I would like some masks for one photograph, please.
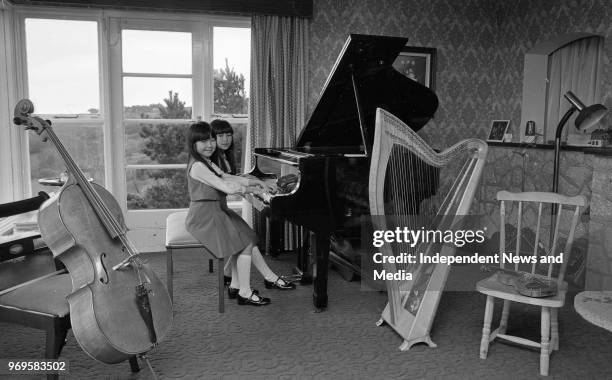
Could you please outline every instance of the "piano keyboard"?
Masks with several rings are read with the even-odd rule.
[[[313,154],[301,152],[291,149],[280,149],[279,151],[282,155],[287,156],[298,159],[300,158],[313,156]]]
[[[260,194],[245,194],[244,197],[255,209],[259,211],[263,211],[269,207],[270,203],[271,195],[267,193]]]

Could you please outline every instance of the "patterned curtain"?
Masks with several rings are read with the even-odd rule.
[[[252,152],[255,147],[292,147],[296,142],[297,137],[306,120],[308,74],[308,36],[309,20],[305,18],[281,16],[253,15],[251,25],[251,50],[250,123],[247,143],[248,151],[245,158],[245,168],[252,168]],[[258,213],[251,215],[252,208],[244,206],[243,215],[246,220],[251,222],[261,240],[266,234],[265,219]],[[284,233],[286,242],[292,240]],[[264,250],[263,243],[259,247]]]
[[[308,18],[257,15],[252,17],[251,32],[251,49],[250,122],[250,148],[261,147],[289,147],[295,144],[299,130],[305,123],[307,83],[308,45]],[[251,167],[247,157],[247,167]]]
[[[547,98],[546,125],[546,141],[554,139],[556,127],[563,115],[572,105],[563,96],[568,91],[572,91],[586,106],[601,102],[599,87],[601,67],[602,41],[601,37],[587,37],[573,42],[553,52],[549,58],[549,80]],[[577,113],[573,114],[564,129],[562,139],[567,141],[568,135],[576,135],[580,134],[574,126]]]

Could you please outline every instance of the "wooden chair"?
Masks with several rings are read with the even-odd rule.
[[[538,263],[529,264],[531,268],[530,273],[537,275],[544,269],[540,276],[556,282],[557,294],[551,297],[537,298],[521,295],[514,287],[503,284],[499,272],[477,283],[476,289],[487,296],[482,337],[480,348],[480,359],[486,359],[490,342],[497,338],[503,339],[518,344],[540,349],[540,374],[547,377],[549,370],[549,358],[551,351],[559,349],[558,319],[558,309],[564,305],[567,283],[563,280],[573,241],[575,230],[580,214],[580,208],[588,205],[585,196],[568,197],[554,193],[538,192],[510,193],[506,191],[499,191],[496,198],[501,201],[500,208],[501,219],[500,230],[500,257],[502,252],[521,253],[521,244],[526,240],[522,236],[525,217],[532,212],[526,212],[526,208],[534,204],[537,217],[532,256],[536,257]],[[536,342],[523,338],[506,334],[510,305],[512,301],[541,307],[541,343]],[[509,250],[506,241],[506,215],[513,211],[510,207],[512,201],[517,205],[516,243],[515,250]],[[548,219],[548,215],[543,215],[543,204],[551,204],[552,209],[557,209],[551,240],[541,234],[543,218]],[[504,299],[500,323],[499,327],[491,333],[491,324],[495,298]],[[563,254],[563,260],[558,269],[554,268],[552,264],[540,264],[540,256],[545,255],[555,255]],[[561,231],[567,231],[567,238],[563,251],[559,246],[560,235]],[[545,240],[550,242],[548,251],[545,247]],[[504,262],[501,258],[501,268],[504,268]],[[567,226],[567,230],[561,227],[562,223]],[[515,263],[514,270],[518,270],[519,266]],[[566,213],[571,211],[571,216]]]
[[[173,253],[178,250],[185,249],[202,249],[211,257],[215,257],[211,252],[188,232],[185,227],[185,220],[187,215],[187,211],[183,211],[170,214],[166,220],[166,238],[167,260],[167,286],[171,299],[173,299]],[[217,258],[218,262],[218,307],[219,313],[224,313],[224,258]],[[213,259],[209,259],[209,273],[213,273]]]

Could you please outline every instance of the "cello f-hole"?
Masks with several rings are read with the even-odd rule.
[[[100,283],[106,284],[109,282],[109,278],[105,263],[104,264],[104,259],[107,257],[106,253],[102,253],[99,257],[96,263],[96,269]]]

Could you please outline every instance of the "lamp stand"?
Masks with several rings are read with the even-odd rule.
[[[557,193],[558,191],[559,174],[560,158],[561,136],[563,128],[566,123],[571,116],[577,109],[575,106],[572,106],[563,116],[559,122],[556,130],[555,139],[554,154],[553,177],[553,185],[552,192]]]

